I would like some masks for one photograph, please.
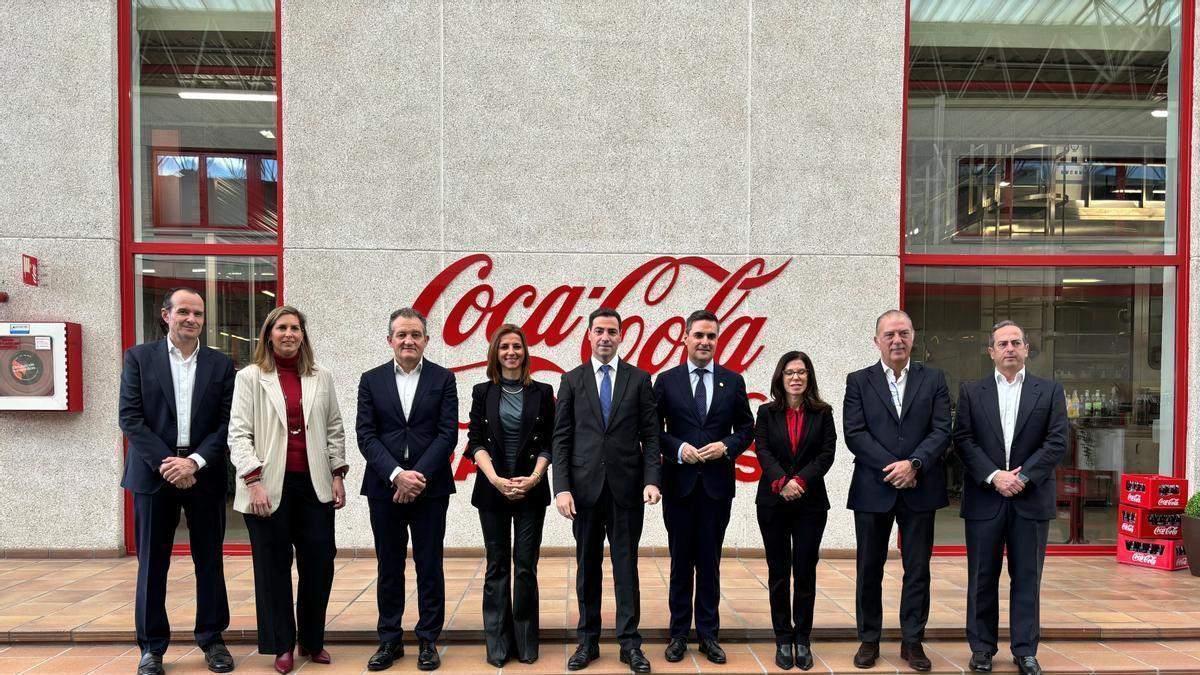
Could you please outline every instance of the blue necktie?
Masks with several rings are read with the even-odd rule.
[[[600,400],[603,423],[607,426],[611,408],[612,392],[612,384],[608,374],[611,369],[610,365],[602,365],[600,368],[602,379],[600,386]]]
[[[695,402],[698,414],[702,424],[705,422],[707,409],[707,395],[704,376],[707,374],[706,370],[698,368],[693,371],[697,376],[698,380],[695,389]]]

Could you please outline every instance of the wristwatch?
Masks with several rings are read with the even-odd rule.
[[[920,470],[923,465],[922,461],[919,458],[913,457],[908,459],[909,460],[914,470]]]

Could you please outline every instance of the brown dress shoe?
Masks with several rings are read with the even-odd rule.
[[[873,667],[879,655],[879,646],[878,642],[862,642],[853,659],[854,667],[865,669]]]
[[[921,672],[925,672],[931,670],[931,662],[926,655],[920,642],[913,642],[911,643],[902,643],[901,648],[900,655],[903,660],[907,661],[914,670]]]

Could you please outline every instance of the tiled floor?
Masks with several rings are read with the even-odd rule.
[[[1200,580],[1183,571],[1171,573],[1118,565],[1109,557],[1048,558],[1042,592],[1043,647],[1039,655],[1046,672],[1200,672]],[[0,560],[0,672],[134,672],[138,655],[132,643],[135,560]],[[723,563],[722,636],[731,661],[725,666],[713,666],[693,651],[680,664],[668,664],[661,656],[666,634],[667,559],[646,556],[641,559],[642,630],[655,672],[774,673],[765,587],[765,561],[730,558]],[[321,666],[298,660],[298,670],[315,673],[361,672],[373,648],[375,613],[373,559],[340,559],[329,611],[328,637],[335,664]],[[452,557],[445,562],[448,607],[442,672],[467,673],[495,672],[483,662],[480,601],[483,560]],[[819,660],[815,672],[853,672],[854,630],[854,565],[852,560],[825,560],[820,565],[814,650]],[[933,564],[933,596],[928,636],[935,672],[962,672],[969,654],[964,642],[965,558],[937,558]],[[534,666],[514,665],[506,672],[563,673],[576,619],[572,559],[548,558],[540,566],[542,657]],[[271,659],[255,653],[253,579],[248,556],[225,559],[233,622],[226,636],[239,663],[238,672],[271,672]],[[168,656],[169,673],[207,672],[188,635],[195,608],[190,559],[176,557],[167,602],[177,638]],[[885,623],[893,639],[900,570],[899,560],[889,562],[885,584]],[[618,662],[615,644],[606,640],[601,659],[586,670],[587,674],[629,672]],[[909,672],[894,642],[888,642],[875,672]],[[614,613],[608,577],[604,622],[611,628]],[[411,656],[392,669],[397,672],[416,671]],[[996,672],[1014,672],[1010,662],[998,658]],[[404,621],[410,627],[415,617],[411,610]],[[1008,616],[1002,603],[1002,633]]]
[[[1090,641],[1055,641],[1042,643],[1038,659],[1048,674],[1102,673],[1200,673],[1200,641],[1170,640],[1166,641],[1128,641],[1115,644]],[[0,645],[0,673],[134,673],[138,660],[137,648],[121,644],[89,645]],[[646,652],[655,673],[716,673],[731,674],[783,672],[773,664],[774,645],[767,642],[726,642],[728,664],[714,665],[692,649],[680,663],[666,663],[659,643],[647,643]],[[531,675],[564,673],[569,646],[559,643],[543,645],[539,661],[531,665],[515,663],[499,670],[485,664],[482,645],[456,643],[441,647],[443,663],[438,673],[449,675],[481,673]],[[813,643],[816,663],[812,673],[913,673],[898,656],[896,643],[884,643],[880,660],[872,670],[857,670],[851,660],[858,643],[841,641]],[[311,664],[306,658],[296,660],[296,672],[318,675],[337,675],[366,672],[365,665],[374,648],[366,644],[331,645],[332,665]],[[936,674],[969,672],[965,663],[969,656],[961,642],[933,641],[925,646]],[[208,673],[200,651],[190,646],[172,647],[164,661],[167,675]],[[273,657],[258,654],[251,645],[230,645],[239,674],[273,673]],[[630,672],[619,662],[615,645],[606,644],[601,647],[601,658],[583,671],[583,675],[608,675]],[[418,673],[412,654],[398,661],[388,673]],[[996,657],[995,673],[1014,673],[1016,669],[1009,659]]]
[[[1042,592],[1042,623],[1044,639],[1161,638],[1200,638],[1200,580],[1183,571],[1165,572],[1115,564],[1109,557],[1059,557],[1047,559]],[[111,560],[34,560],[0,559],[0,643],[37,641],[124,642],[133,640],[133,607],[136,560],[127,558]],[[771,636],[763,559],[725,559],[722,568],[722,634],[726,639],[769,640]],[[376,612],[374,592],[375,562],[371,559],[339,559],[329,610],[330,639],[336,641],[373,639]],[[854,640],[854,561],[826,560],[819,565],[815,639]],[[476,641],[482,632],[481,590],[483,566],[482,559],[448,558],[445,564],[447,595],[446,639]],[[549,558],[540,562],[541,626],[545,640],[572,640],[578,615],[574,598],[573,559]],[[962,639],[966,581],[965,557],[934,559],[929,639]],[[668,559],[645,556],[640,560],[643,634],[650,640],[666,637]],[[255,626],[253,580],[249,557],[227,557],[225,566],[231,605],[230,641],[252,640]],[[178,556],[172,569],[168,601],[169,612],[178,636],[186,640],[195,613],[191,560]],[[894,638],[901,563],[889,560],[884,586],[885,626]],[[606,573],[605,627],[612,627],[611,577]],[[409,601],[405,624],[411,626],[415,617],[415,601]],[[1001,604],[1001,625],[1007,623],[1006,603]]]

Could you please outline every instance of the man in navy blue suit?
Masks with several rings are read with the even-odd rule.
[[[852,661],[857,668],[871,668],[878,657],[882,623],[882,581],[893,522],[898,524],[904,574],[900,602],[901,644],[900,655],[915,671],[929,671],[932,665],[922,647],[930,603],[930,568],[936,510],[948,504],[943,461],[950,438],[951,421],[948,390],[943,371],[910,360],[915,333],[910,317],[900,310],[890,310],[877,317],[874,342],[880,353],[880,361],[847,376],[843,418],[845,443],[855,457],[847,507],[854,511],[856,538],[856,616],[860,646]]]
[[[222,559],[225,519],[227,432],[234,382],[234,367],[231,358],[199,343],[205,320],[204,301],[195,289],[180,287],[167,290],[160,314],[168,329],[167,337],[130,348],[125,355],[120,392],[119,424],[129,443],[122,485],[133,493],[135,542],[138,560],[135,619],[136,637],[141,653],[138,675],[157,675],[163,672],[162,657],[170,642],[170,628],[165,603],[168,570],[181,508],[186,515],[197,586],[195,637],[212,672],[231,672],[235,666],[221,635],[228,626],[229,613]]]
[[[1022,675],[1041,675],[1036,655],[1040,634],[1040,587],[1049,523],[1056,515],[1055,469],[1066,452],[1068,433],[1065,396],[1062,384],[1025,373],[1029,347],[1023,330],[1011,320],[995,324],[989,338],[988,351],[995,365],[994,371],[978,381],[961,385],[954,438],[966,471],[961,515],[965,520],[968,568],[967,638],[973,653],[969,665],[972,671],[990,672],[998,641],[998,584],[1006,548],[1010,581],[1010,649]]]
[[[743,376],[714,363],[720,325],[715,313],[702,309],[688,316],[685,326],[686,362],[660,374],[654,385],[662,431],[659,444],[663,457],[663,510],[671,559],[669,592],[670,640],[664,654],[667,661],[678,662],[686,655],[688,634],[694,617],[700,651],[713,663],[726,663],[727,656],[719,644],[720,555],[735,493],[735,458],[745,451],[753,438],[754,423]]]
[[[378,580],[377,589],[379,649],[368,660],[369,671],[385,670],[404,654],[401,623],[405,605],[405,568],[410,531],[417,579],[419,614],[414,631],[419,641],[418,669],[435,670],[441,665],[436,642],[443,627],[445,612],[445,582],[442,569],[444,539],[449,496],[455,492],[450,459],[457,440],[458,401],[455,378],[450,371],[422,357],[429,340],[426,317],[412,308],[403,308],[392,313],[389,322],[388,342],[395,356],[386,363],[362,374],[358,391],[357,438],[359,449],[368,462],[360,494],[367,496],[377,558]]]

